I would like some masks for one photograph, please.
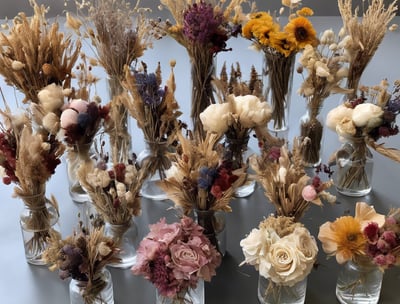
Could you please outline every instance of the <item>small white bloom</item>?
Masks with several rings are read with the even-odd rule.
[[[322,44],[329,45],[335,42],[335,34],[333,30],[331,29],[329,29],[324,31],[320,39],[320,43]]]
[[[342,104],[328,112],[326,119],[326,126],[330,129],[334,131],[336,131],[336,127],[344,117],[349,117],[347,118],[351,119],[353,110],[352,108],[349,108]]]
[[[280,167],[278,171],[278,174],[279,182],[284,183],[286,182],[287,170],[286,168],[282,167]]]
[[[124,197],[126,192],[126,187],[123,183],[119,182],[116,182],[116,186],[117,196],[120,197]]]
[[[53,83],[47,86],[38,93],[38,96],[39,102],[42,108],[45,112],[45,113],[54,112],[60,109],[64,104],[64,96],[62,87],[57,85]]]
[[[14,60],[11,65],[11,68],[15,71],[19,71],[23,69],[24,67],[25,69],[25,64],[19,61],[15,60]]]
[[[59,118],[55,113],[51,112],[50,112],[43,117],[42,122],[44,128],[51,134],[56,135],[58,132],[60,128],[60,122]]]

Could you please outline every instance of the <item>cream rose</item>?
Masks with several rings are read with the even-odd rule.
[[[342,104],[342,105],[332,109],[327,115],[326,122],[326,126],[331,129],[331,130],[336,131],[336,126],[341,122],[343,118],[347,117],[347,118],[351,119],[353,110],[352,108],[349,108]]]
[[[233,101],[234,105],[234,110],[235,114],[239,117],[240,124],[245,128],[253,128],[267,123],[271,119],[272,111],[270,107],[266,102],[262,102],[259,98],[253,95],[247,95],[243,96],[235,96]]]
[[[207,107],[199,116],[205,130],[211,132],[222,134],[227,131],[229,126],[228,122],[230,110],[230,103],[222,103],[220,104],[212,104]]]
[[[352,119],[354,123],[357,127],[364,127],[368,129],[374,128],[378,126],[382,123],[382,117],[384,112],[381,107],[374,104],[368,103],[363,103],[356,106],[352,114]]]
[[[248,235],[248,236],[240,241],[240,245],[242,248],[243,253],[245,257],[245,259],[242,264],[246,263],[251,265],[255,265],[257,270],[257,265],[259,264],[259,260],[260,252],[262,248],[263,244],[263,240],[262,233],[260,230],[255,228]]]

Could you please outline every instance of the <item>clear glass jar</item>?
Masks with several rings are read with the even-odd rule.
[[[70,282],[69,286],[70,304],[114,304],[113,287],[112,278],[110,273],[105,267],[101,273],[101,278],[92,285],[92,290],[88,290],[88,281],[80,281],[73,279]],[[98,287],[94,284],[101,284],[105,286],[98,292]]]
[[[149,172],[149,176],[144,180],[140,193],[143,197],[155,200],[164,200],[168,198],[165,192],[161,188],[158,184],[161,180],[165,178],[165,171],[171,167],[171,163],[167,155],[169,147],[167,141],[157,141],[153,142],[149,141],[145,141],[145,148],[138,156],[137,160],[140,166]]]
[[[21,197],[25,204],[23,211],[20,214],[20,224],[26,259],[29,264],[38,265],[44,265],[46,264],[42,259],[42,254],[47,246],[47,239],[50,235],[51,230],[52,231],[60,233],[60,228],[58,223],[59,217],[59,213],[57,209],[42,193],[38,195],[29,197]]]
[[[258,285],[258,299],[261,304],[277,304],[281,303],[290,304],[301,304],[305,302],[306,291],[307,287],[307,276],[301,281],[292,286],[285,286],[273,283],[268,279],[259,274]]]
[[[204,282],[201,278],[200,280],[198,280],[196,288],[190,288],[186,291],[179,294],[174,298],[170,298],[163,296],[156,289],[156,304],[203,304],[205,303],[204,288]]]
[[[291,101],[295,57],[295,53],[286,57],[280,53],[271,48],[268,50],[263,50],[263,67],[262,71],[264,94],[266,101],[270,103],[272,107],[272,118],[268,126],[273,136],[287,140],[288,139],[289,119],[289,112]]]
[[[132,220],[125,224],[118,225],[112,224],[106,222],[104,232],[106,236],[113,238],[117,246],[120,250],[118,257],[122,260],[118,263],[109,264],[109,266],[119,268],[128,268],[134,265],[136,261],[137,253],[136,251],[138,239],[138,230],[136,222],[132,218]]]
[[[323,131],[323,124],[322,120],[320,116],[320,109],[311,109],[307,106],[307,111],[300,119],[300,139],[302,140],[301,145],[301,152],[303,164],[306,167],[314,167],[318,166],[321,162]]]
[[[373,161],[373,155],[367,146],[363,137],[355,137],[346,141],[336,153],[336,167],[334,179],[336,190],[343,195],[354,197],[360,197],[369,194],[372,189]]]
[[[234,170],[245,167],[249,168],[248,167],[248,157],[254,153],[248,146],[249,137],[248,135],[244,138],[234,138],[225,135],[224,149],[224,153],[223,158],[232,162],[232,169]],[[246,179],[245,183],[236,189],[235,194],[236,197],[246,197],[250,195],[254,192],[256,184],[255,180]]]
[[[221,256],[224,256],[226,252],[227,239],[226,222],[226,213],[222,211],[204,210],[194,210],[194,214],[195,220],[198,224],[204,228],[204,235],[206,235],[210,241],[216,248],[220,252]]]
[[[370,263],[357,263],[350,261],[343,266],[338,275],[336,287],[336,297],[340,303],[374,304],[379,302],[381,288],[383,277],[383,272],[376,266]]]

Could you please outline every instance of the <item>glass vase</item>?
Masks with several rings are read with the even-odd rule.
[[[168,198],[165,192],[159,187],[158,183],[166,177],[165,171],[171,167],[171,163],[168,157],[169,149],[168,143],[165,141],[145,141],[145,148],[138,156],[138,162],[142,168],[145,168],[145,172],[148,171],[148,176],[143,183],[140,194],[144,197],[155,200],[164,200]]]
[[[20,224],[26,259],[29,264],[38,265],[44,265],[46,264],[42,259],[42,254],[47,246],[47,239],[50,235],[51,232],[60,232],[60,228],[58,223],[59,215],[58,208],[42,194],[37,195],[21,197],[25,204],[24,208],[20,214]]]
[[[188,290],[186,290],[180,293],[173,298],[171,298],[161,295],[156,289],[156,304],[204,304],[205,302],[204,289],[204,281],[200,278],[197,283],[196,288],[188,288]]]
[[[100,274],[100,277],[94,281],[94,284],[90,284],[86,281],[80,281],[73,279],[70,282],[69,286],[70,304],[114,304],[113,287],[112,278],[110,273],[105,267]]]
[[[380,293],[383,277],[383,272],[376,266],[370,263],[357,263],[350,261],[343,266],[338,275],[336,287],[336,297],[340,303],[374,304],[379,302]]]
[[[194,214],[195,220],[198,224],[204,228],[204,235],[206,235],[210,241],[216,248],[223,257],[226,252],[227,237],[226,226],[226,216],[225,212],[221,211],[207,210],[194,210]]]
[[[348,139],[336,153],[336,166],[337,164],[335,179],[334,177],[335,186],[338,192],[344,195],[354,197],[359,197],[367,195],[372,189],[373,160],[373,156],[366,143],[364,137],[353,137],[355,138]]]
[[[268,126],[269,129],[274,136],[279,138],[288,139],[289,125],[289,113],[291,102],[292,89],[295,58],[295,54],[292,54],[287,57],[271,48],[263,52],[263,67],[262,71],[264,94],[267,102],[271,104],[272,108],[272,118]]]
[[[136,261],[137,254],[136,250],[138,234],[138,230],[136,222],[133,219],[125,224],[120,224],[118,225],[105,222],[105,235],[111,237],[117,245],[120,250],[118,257],[122,260],[118,263],[113,263],[108,265],[116,268],[128,268],[134,265]]]
[[[223,159],[227,160],[232,162],[232,169],[234,170],[245,167],[248,169],[248,158],[253,152],[248,146],[249,137],[248,135],[243,138],[237,137],[225,136],[224,151]],[[254,192],[256,183],[255,180],[246,179],[243,185],[242,185],[236,189],[235,194],[236,197],[246,197],[250,195]]]
[[[215,58],[208,48],[195,51],[196,56],[190,58],[191,68],[191,87],[192,91],[191,100],[191,115],[194,137],[204,138],[206,134],[199,116],[209,105],[215,103],[215,98],[213,94],[212,78],[215,73],[215,67],[216,65]]]
[[[323,131],[323,122],[320,116],[320,110],[307,107],[307,111],[300,119],[300,126],[301,152],[302,159],[304,167],[314,167],[318,166],[321,162],[322,147]]]
[[[307,276],[301,281],[292,286],[287,286],[281,285],[274,283],[261,275],[259,275],[258,284],[258,299],[261,304],[277,304],[281,303],[290,304],[301,304],[305,302],[306,291],[307,287]]]

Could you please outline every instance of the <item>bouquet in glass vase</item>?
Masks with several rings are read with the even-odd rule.
[[[299,7],[302,1],[282,1],[283,6],[279,13],[283,13],[286,6],[289,10],[289,19],[287,24],[282,29],[279,19],[269,13],[261,11],[250,14],[242,29],[242,36],[252,41],[254,47],[262,53],[263,57],[263,75],[266,79],[264,86],[266,100],[271,103],[273,112],[270,128],[273,132],[284,132],[278,134],[286,134],[288,127],[288,118],[292,88],[293,73],[295,58],[296,54],[300,51],[307,45],[316,45],[317,41],[316,32],[312,24],[307,17],[313,14],[312,10],[306,7],[297,10],[295,14],[291,12]]]
[[[204,229],[188,217],[184,216],[179,221],[171,224],[167,224],[165,218],[154,224],[150,225],[150,232],[141,242],[138,251],[138,260],[131,270],[136,275],[142,275],[153,284],[157,289],[157,294],[156,303],[161,304],[166,303],[181,304],[186,303],[201,304],[205,304],[204,291],[204,281],[211,281],[212,276],[216,275],[216,268],[221,264],[221,256],[214,246],[210,242],[208,238],[203,234]]]
[[[111,238],[105,236],[102,228],[96,228],[90,231],[82,228],[64,239],[59,235],[51,234],[49,240],[49,245],[43,255],[43,260],[49,265],[49,269],[53,271],[58,270],[61,279],[71,278],[69,285],[70,304],[76,304],[82,303],[87,304],[114,303],[113,288],[112,280],[110,272],[105,268],[108,264],[118,262],[117,254],[119,250]]]
[[[24,245],[26,259],[29,264],[42,265],[41,256],[47,245],[47,239],[51,231],[59,231],[57,224],[59,216],[57,200],[53,197],[50,199],[46,198],[46,183],[55,172],[56,167],[61,163],[60,159],[65,149],[64,145],[53,136],[44,137],[43,135],[34,131],[32,127],[32,121],[27,112],[17,115],[12,114],[7,106],[7,109],[1,112],[4,121],[0,124],[1,128],[0,135],[0,165],[3,170],[2,177],[5,184],[15,184],[14,192],[14,196],[22,200],[24,204],[24,209],[20,215],[20,222]]]
[[[139,0],[132,8],[130,2],[125,0],[97,0],[95,1],[75,1],[77,9],[77,18],[67,12],[67,25],[75,31],[79,37],[87,37],[90,41],[97,62],[91,60],[102,67],[105,71],[107,76],[107,84],[109,92],[108,100],[113,106],[110,115],[112,119],[112,125],[108,126],[108,134],[115,148],[111,150],[111,158],[114,163],[121,162],[126,163],[132,149],[129,131],[128,114],[124,105],[120,100],[124,90],[122,83],[125,77],[125,66],[136,65],[137,61],[152,44],[155,32],[153,31],[146,15],[147,9],[139,7]]]
[[[161,69],[159,64],[155,73],[148,73],[146,64],[142,62],[143,68],[142,72],[126,70],[126,77],[123,84],[132,98],[124,98],[124,104],[130,115],[136,120],[138,127],[142,130],[145,141],[145,149],[138,156],[138,163],[147,175],[147,179],[143,185],[141,193],[144,197],[155,199],[165,199],[165,193],[162,192],[157,185],[158,181],[165,178],[165,171],[169,169],[171,165],[169,154],[175,150],[176,146],[177,134],[182,124],[178,119],[181,114],[179,110],[179,106],[174,96],[176,84],[173,69],[176,63],[171,61],[171,74],[165,86],[161,86],[162,81],[161,76]]]
[[[178,134],[178,139],[180,144],[171,167],[167,172],[167,177],[159,182],[160,186],[166,193],[168,198],[174,202],[176,207],[181,208],[185,215],[189,215],[193,212],[199,224],[204,228],[204,232],[210,239],[212,243],[224,254],[226,245],[224,240],[218,240],[218,236],[219,232],[224,232],[225,221],[223,216],[223,212],[231,212],[230,202],[235,196],[235,190],[246,180],[246,174],[244,168],[233,170],[231,163],[220,159],[220,155],[216,148],[219,137],[215,134],[207,133],[205,139],[193,139],[185,138],[182,134]],[[225,237],[222,233],[221,238]]]
[[[139,215],[141,211],[141,203],[139,195],[145,176],[144,170],[137,168],[133,161],[127,164],[119,163],[108,166],[106,158],[102,157],[105,160],[96,164],[92,163],[86,163],[81,166],[77,173],[80,183],[87,192],[97,213],[101,216],[105,223],[105,234],[113,239],[116,245],[121,249],[118,255],[120,259],[119,263],[111,264],[111,266],[122,268],[126,268],[132,266],[136,260],[136,254],[137,238],[138,232],[134,217]]]
[[[356,203],[355,216],[347,215],[342,216],[331,222],[327,222],[320,226],[318,238],[322,243],[323,250],[330,256],[335,256],[338,263],[344,265],[337,278],[336,295],[340,303],[358,303],[362,302],[375,303],[379,303],[380,292],[384,270],[400,264],[400,209],[392,209],[386,216],[381,214],[376,213],[374,207],[362,202]]]
[[[306,114],[300,118],[300,136],[304,142],[301,149],[304,165],[310,167],[317,166],[321,161],[321,152],[323,133],[323,121],[320,115],[325,99],[335,93],[345,93],[351,91],[342,88],[341,83],[347,75],[348,70],[346,64],[347,58],[343,53],[339,39],[331,29],[323,32],[320,38],[318,46],[306,45],[299,59],[300,66],[296,69],[300,73],[308,72],[297,93],[306,98]]]
[[[260,223],[258,228],[255,228],[240,242],[245,258],[241,265],[246,264],[254,266],[259,273],[259,277],[258,296],[260,303],[304,303],[307,283],[307,278],[313,268],[317,258],[318,249],[317,244],[314,238],[306,228],[301,223],[295,222],[291,217],[271,215]]]
[[[348,58],[349,66],[348,71],[346,88],[352,90],[346,94],[346,99],[351,100],[357,98],[357,95],[362,75],[381,43],[389,27],[389,24],[396,15],[397,9],[397,1],[391,1],[389,5],[385,6],[385,1],[381,0],[371,0],[363,4],[362,11],[358,6],[354,7],[353,0],[338,0],[338,7],[343,23],[342,36],[346,35],[342,44],[346,50],[345,54]],[[362,13],[361,17],[359,14],[360,10]]]
[[[157,23],[157,28],[163,33],[170,36],[183,46],[187,51],[190,60],[191,68],[192,93],[191,104],[191,111],[192,125],[195,136],[205,137],[205,132],[200,121],[199,116],[209,104],[215,103],[211,81],[214,73],[214,64],[216,55],[220,52],[231,50],[227,48],[227,42],[229,38],[238,34],[240,30],[239,21],[241,17],[241,5],[245,0],[232,0],[228,1],[214,0],[202,0],[198,1],[186,0],[160,0],[162,7],[166,7],[170,12],[175,20],[175,25],[168,21]]]
[[[262,102],[259,98],[253,95],[235,96],[232,94],[225,97],[223,103],[217,103],[209,106],[200,114],[200,118],[206,131],[211,132],[220,136],[224,135],[224,146],[221,158],[226,161],[232,163],[232,170],[243,168],[247,171],[248,164],[245,156],[251,132],[265,127],[271,116],[271,110],[269,106],[266,102]],[[251,181],[244,181],[247,183],[251,183]]]
[[[340,193],[351,196],[362,196],[367,194],[372,190],[373,157],[369,147],[381,154],[395,161],[400,162],[400,154],[398,150],[393,148],[387,148],[382,144],[378,144],[377,141],[382,138],[396,135],[399,131],[396,122],[396,117],[399,113],[400,107],[399,83],[395,81],[394,90],[390,95],[388,92],[389,83],[385,80],[378,86],[368,88],[364,87],[361,92],[361,97],[345,102],[332,110],[327,114],[326,125],[337,133],[344,142],[341,148],[337,150],[331,164],[336,164],[337,169],[336,171],[335,186]]]

